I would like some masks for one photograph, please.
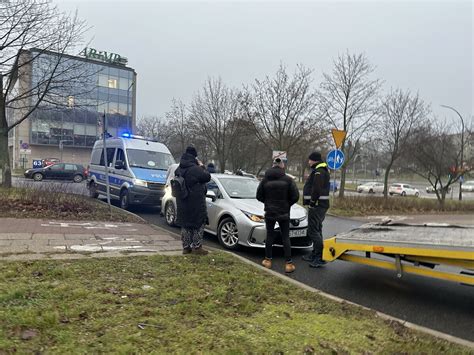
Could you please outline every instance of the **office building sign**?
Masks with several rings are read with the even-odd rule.
[[[125,66],[128,62],[128,59],[118,54],[105,51],[99,51],[93,48],[85,47],[80,53],[80,55],[86,58],[100,61],[108,63],[121,65]]]

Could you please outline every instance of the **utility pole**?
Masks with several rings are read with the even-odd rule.
[[[459,117],[462,125],[461,140],[461,144],[460,165],[460,169],[463,169],[464,161],[464,129],[465,129],[463,117],[461,115],[457,110],[450,106],[444,105],[440,106],[451,110],[455,112]],[[462,180],[460,177],[459,182],[459,199],[461,202],[462,198]]]

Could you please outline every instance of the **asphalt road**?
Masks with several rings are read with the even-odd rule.
[[[321,269],[312,269],[300,259],[304,251],[295,251],[294,259],[297,269],[290,277],[328,293],[405,320],[468,340],[474,341],[474,287],[465,286],[454,283],[411,275],[404,275],[402,279],[398,279],[394,272],[342,261],[336,261]],[[52,181],[35,182],[21,178],[14,178],[14,186],[30,186],[44,191],[55,192],[59,191],[78,194],[87,194],[85,183],[60,182]],[[328,216],[324,225],[324,232],[325,238],[358,227],[362,222]],[[143,208],[135,208],[133,211],[149,222],[178,234],[180,229],[167,227],[163,217],[159,216],[159,209]],[[236,253],[259,264],[264,256],[263,249],[243,248]],[[276,249],[274,256],[274,270],[283,273],[284,267],[284,258],[280,249]],[[211,235],[206,235],[205,243],[210,246],[221,248],[215,237]]]
[[[472,341],[474,341],[474,287],[465,286],[454,283],[411,275],[404,275],[402,279],[398,279],[394,272],[342,261],[335,261],[320,269],[312,269],[300,258],[305,252],[297,250],[294,254],[294,261],[297,267],[296,271],[290,277],[328,293],[407,321]],[[325,238],[358,227],[361,223],[356,221],[328,216],[324,225],[324,232]],[[140,208],[133,211],[151,223],[167,229],[178,234],[180,229],[167,227],[163,217],[159,216],[159,209],[148,209]],[[259,264],[264,256],[263,249],[244,248],[236,253]],[[284,258],[281,250],[276,250],[274,257],[274,270],[284,274]],[[214,247],[221,248],[215,236],[206,235],[205,244]]]

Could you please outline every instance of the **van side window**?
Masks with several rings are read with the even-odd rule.
[[[98,148],[97,148],[92,151],[91,160],[91,164],[96,165],[100,165],[102,149]]]
[[[115,154],[115,148],[107,148],[107,162],[109,167],[111,167],[113,163],[113,159]],[[100,164],[101,166],[105,166],[105,162],[104,157],[103,150],[102,148],[102,152],[100,160]]]
[[[124,149],[118,148],[117,147],[116,161],[123,161],[125,165],[125,154],[123,150]]]

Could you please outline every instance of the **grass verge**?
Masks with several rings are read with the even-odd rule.
[[[159,256],[67,261],[5,262],[0,264],[0,352],[33,353],[37,352],[60,353],[331,353],[469,353],[469,349],[408,329],[395,322],[384,321],[371,312],[346,304],[340,304],[294,286],[243,263],[222,252],[203,257],[171,257]]]
[[[91,199],[85,196],[64,193],[57,191],[57,187],[48,190],[46,189],[39,190],[31,188],[9,188],[11,189],[0,188],[0,218],[53,218],[61,220],[80,220],[142,223],[140,219],[113,206],[111,214],[108,206],[96,200]]]
[[[410,214],[435,213],[452,213],[456,212],[467,213],[474,213],[474,201],[460,201],[446,200],[444,208],[440,208],[437,200],[421,198],[401,197],[391,197],[386,200],[382,197],[362,196],[345,196],[343,199],[337,198],[331,200],[331,204],[330,213],[341,216],[365,216],[391,213]]]

